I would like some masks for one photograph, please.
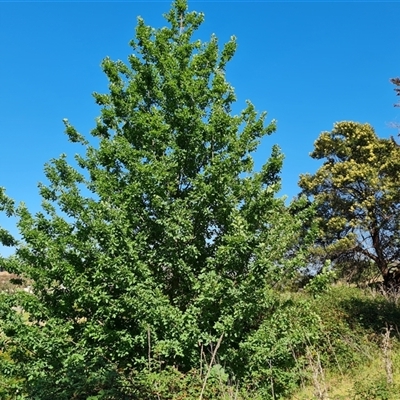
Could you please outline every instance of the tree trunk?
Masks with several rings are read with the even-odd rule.
[[[382,271],[384,282],[383,280],[385,290],[388,291],[396,291],[396,292],[400,290],[400,261],[396,261],[396,262],[389,263],[386,268]]]

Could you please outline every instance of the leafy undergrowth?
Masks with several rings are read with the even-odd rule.
[[[243,365],[241,376],[233,377],[217,354],[215,359],[204,359],[197,368],[185,374],[170,366],[162,370],[155,364],[148,370],[133,373],[129,378],[131,384],[127,392],[118,394],[105,391],[94,396],[77,395],[76,399],[139,399],[176,400],[219,399],[226,400],[273,399],[308,400],[312,399],[349,400],[398,400],[400,389],[400,309],[395,298],[389,298],[378,293],[345,286],[333,286],[321,294],[307,291],[295,293],[275,293],[270,314],[265,315],[259,329],[247,338],[238,351]],[[25,399],[24,395],[17,395],[20,381],[13,379],[0,379],[0,399]],[[0,353],[4,373],[9,360],[7,354]]]

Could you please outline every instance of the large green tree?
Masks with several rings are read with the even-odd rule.
[[[221,338],[218,356],[228,370],[238,375],[243,371],[241,343],[258,328],[268,308],[268,288],[302,262],[302,251],[286,256],[295,243],[306,212],[291,214],[276,195],[283,156],[276,145],[260,172],[254,172],[252,156],[262,138],[275,130],[274,122],[266,124],[266,113],[259,114],[251,103],[237,116],[230,113],[236,95],[225,77],[225,67],[235,53],[236,43],[234,37],[220,50],[216,36],[205,43],[191,38],[203,20],[203,14],[188,12],[186,0],[176,0],[166,18],[169,27],[154,29],[139,19],[127,64],[107,58],[101,63],[109,81],[109,94],[93,94],[102,111],[88,141],[65,119],[66,132],[70,140],[84,146],[73,165],[64,154],[44,167],[48,183],[39,185],[43,210],[33,216],[23,203],[17,207],[1,190],[0,209],[17,217],[21,240],[17,241],[5,230],[1,231],[2,243],[16,246],[15,256],[1,261],[6,269],[20,274],[31,283],[33,293],[20,292],[2,297],[1,328],[5,335],[3,345],[13,361],[4,370],[8,375],[21,377],[22,392],[34,399],[146,398],[140,383],[140,371],[172,365],[184,372],[198,365]]]
[[[335,124],[332,132],[323,132],[316,141],[311,157],[324,160],[323,164],[315,174],[301,175],[299,184],[305,194],[316,203],[319,221],[322,234],[317,247],[323,257],[334,260],[339,264],[345,264],[352,269],[368,266],[372,262],[382,276],[386,287],[400,287],[400,270],[397,265],[400,258],[400,190],[399,182],[400,164],[400,148],[393,139],[383,139],[378,137],[370,125],[353,122],[341,122]]]

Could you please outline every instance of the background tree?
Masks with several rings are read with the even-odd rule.
[[[291,214],[276,196],[283,157],[277,146],[259,173],[254,172],[251,153],[255,151],[262,137],[275,131],[275,122],[265,124],[266,113],[258,114],[250,101],[240,115],[231,115],[231,106],[235,99],[234,91],[225,78],[225,67],[235,53],[236,43],[234,37],[220,50],[215,36],[206,44],[191,38],[203,20],[203,14],[188,12],[186,0],[176,0],[166,18],[169,26],[155,30],[139,18],[128,64],[106,58],[101,65],[109,80],[109,94],[93,94],[102,111],[89,143],[68,121],[64,121],[69,140],[83,145],[86,155],[76,155],[76,167],[68,163],[65,154],[44,167],[49,184],[40,184],[43,210],[33,216],[23,203],[16,208],[3,190],[0,197],[0,209],[17,218],[22,241],[17,241],[6,231],[1,231],[3,245],[16,245],[16,256],[1,260],[7,270],[18,273],[31,281],[33,294],[23,292],[2,296],[1,319],[4,346],[13,361],[4,369],[9,376],[21,377],[22,392],[34,399],[147,398],[141,373],[157,366],[158,371],[173,365],[183,372],[196,366],[223,337],[217,356],[236,377],[245,373],[240,344],[260,326],[263,316],[269,310],[268,288],[301,263],[303,258],[301,249],[289,257],[283,257],[292,248],[302,224],[303,213]]]
[[[395,86],[394,90],[395,90],[397,96],[400,96],[400,78],[394,78],[390,79],[390,82],[394,84]],[[397,123],[393,123],[392,126],[398,129],[400,128],[400,125]],[[400,107],[400,103],[397,103],[393,106],[397,107]],[[399,134],[400,136],[400,133]]]
[[[389,80],[396,86],[394,89],[396,93],[397,96],[400,96],[400,78],[393,78]],[[400,104],[396,104],[395,106],[399,107],[400,105]]]
[[[341,122],[335,124],[332,132],[323,132],[316,141],[311,157],[325,160],[320,169],[313,175],[309,174],[301,175],[299,184],[305,194],[316,202],[318,217],[322,234],[317,247],[321,256],[337,261],[336,265],[343,263],[352,269],[367,267],[371,261],[378,269],[383,278],[385,287],[400,286],[400,272],[396,265],[400,257],[400,188],[398,182],[400,167],[400,149],[392,139],[380,139],[370,125],[351,122]]]

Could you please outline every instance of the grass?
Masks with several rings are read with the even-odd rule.
[[[350,371],[348,371],[343,375],[334,371],[327,371],[325,377],[325,384],[327,389],[325,399],[336,400],[363,399],[368,400],[378,399],[383,400],[382,396],[385,396],[385,391],[387,394],[387,400],[398,400],[399,396],[400,378],[400,371],[397,369],[394,375],[394,381],[392,385],[387,384],[383,362],[379,358],[379,354],[376,354],[377,358],[369,362],[358,366]],[[290,399],[293,400],[302,400],[319,399],[315,394],[315,388],[311,383],[295,393]]]
[[[293,394],[290,400],[308,400],[312,399],[325,400],[398,400],[400,391],[400,309],[397,296],[388,297],[377,292],[344,286],[333,286],[329,292],[312,301],[312,308],[320,316],[323,329],[325,335],[317,349],[323,373],[319,383],[312,379],[314,366],[309,363],[307,369],[309,378],[306,383]],[[322,385],[325,391],[320,391]]]

